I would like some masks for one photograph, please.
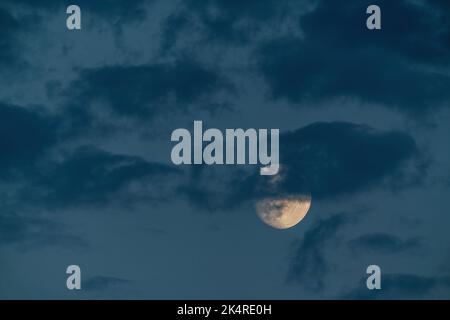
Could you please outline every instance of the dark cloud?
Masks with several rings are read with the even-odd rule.
[[[441,1],[415,1],[405,0],[393,1],[385,0],[377,1],[377,5],[381,8],[382,16],[382,31],[372,32],[366,28],[366,9],[371,3],[365,0],[354,1],[340,5],[319,0],[315,9],[301,18],[300,23],[305,33],[306,45],[327,46],[340,50],[354,49],[359,50],[363,48],[370,50],[383,49],[390,59],[396,55],[414,62],[422,62],[428,64],[449,64],[448,53],[450,49],[450,45],[443,36],[450,30],[450,24],[443,19],[447,13],[437,4]],[[354,52],[347,52],[353,57]],[[334,55],[335,51],[329,54]]]
[[[429,4],[430,3],[438,9],[443,10],[448,10],[446,11],[447,13],[449,9],[450,11],[450,3],[448,1],[444,0],[428,0]],[[448,23],[444,21],[443,21],[441,22]]]
[[[186,7],[192,12],[200,13],[205,19],[217,17],[218,20],[221,17],[228,19],[230,26],[232,26],[234,22],[245,19],[257,21],[266,21],[275,15],[279,13],[280,8],[285,9],[286,4],[290,1],[264,0],[251,0],[244,3],[238,0],[213,0],[207,3],[203,3],[193,0],[188,0],[186,3]]]
[[[290,267],[288,275],[288,280],[299,284],[303,287],[316,291],[320,291],[324,289],[326,279],[325,278],[329,270],[329,262],[326,256],[325,251],[330,243],[336,244],[336,234],[342,227],[353,219],[350,213],[339,213],[328,218],[319,220],[315,223],[313,227],[305,233],[303,239],[299,241],[295,245],[294,253],[290,261]]]
[[[135,66],[109,66],[81,71],[79,79],[73,83],[71,88],[77,88],[69,92],[70,101],[69,114],[74,115],[75,125],[85,126],[96,120],[92,118],[95,113],[93,104],[97,103],[115,116],[151,120],[161,116],[187,112],[193,108],[209,108],[210,111],[221,104],[216,99],[212,99],[214,95],[231,89],[228,83],[216,71],[209,68],[203,64],[187,58],[178,60],[173,63],[158,63]]]
[[[17,6],[21,6],[25,9],[30,9],[34,10],[39,9],[46,10],[53,13],[57,10],[61,10],[61,14],[66,14],[66,8],[71,4],[75,4],[79,6],[82,12],[82,16],[87,16],[94,15],[102,17],[108,20],[113,24],[119,24],[130,21],[143,19],[146,14],[144,5],[150,1],[146,0],[104,0],[100,1],[78,0],[73,3],[66,2],[58,0],[45,0],[41,1],[25,0],[3,0],[4,3]]]
[[[202,1],[188,0],[183,2],[183,6],[176,12],[169,16],[165,22],[162,37],[162,48],[166,50],[174,46],[178,40],[184,37],[190,37],[194,33],[200,35],[201,40],[211,43],[224,43],[227,45],[245,45],[258,32],[267,28],[268,24],[274,25],[272,20],[286,18],[289,12],[292,14],[291,0],[252,0],[243,2],[236,0],[216,0],[204,2]]]
[[[182,30],[188,27],[190,22],[189,18],[185,15],[179,14],[171,14],[164,22],[161,40],[161,49],[164,54],[170,49],[175,46],[181,31]]]
[[[0,246],[5,245],[19,245],[20,248],[27,249],[35,247],[50,246],[75,247],[85,247],[86,243],[81,238],[66,231],[64,226],[51,220],[47,219],[23,216],[15,213],[11,213],[3,210],[0,214]]]
[[[418,248],[422,245],[419,239],[415,238],[404,240],[396,236],[385,233],[372,233],[370,234],[366,234],[351,240],[349,244],[351,248],[360,252],[371,253],[380,253],[393,254]]]
[[[66,16],[66,9],[71,3],[58,0],[46,0],[42,1],[24,0],[3,0],[0,4],[0,72],[15,70],[13,68],[17,67],[21,70],[31,66],[32,62],[26,61],[22,58],[26,48],[26,43],[22,43],[25,34],[43,32],[42,30],[38,31],[42,23],[49,19],[41,13],[46,13],[53,16],[56,15]],[[82,14],[82,21],[88,20],[99,17],[110,24],[120,32],[123,24],[135,21],[143,20],[146,16],[146,10],[145,6],[152,2],[147,0],[105,0],[101,1],[79,0],[75,2],[81,8]],[[65,29],[65,24],[60,26]]]
[[[113,154],[91,146],[84,146],[78,148],[61,162],[48,165],[45,171],[38,174],[34,177],[31,187],[27,188],[22,192],[22,196],[26,202],[38,203],[43,206],[54,207],[81,206],[112,204],[118,202],[129,205],[134,204],[138,201],[159,201],[167,197],[167,177],[178,172],[175,168],[157,163],[149,162],[139,157],[133,156]]]
[[[310,191],[315,198],[327,198],[364,191],[384,183],[392,187],[404,186],[417,181],[416,173],[420,176],[424,174],[419,152],[413,138],[406,133],[397,131],[380,131],[366,125],[362,125],[345,122],[319,122],[282,135],[280,139],[280,161],[282,168],[281,181],[275,191],[283,193],[295,193]],[[414,161],[412,177],[401,171],[408,167],[408,161]]]
[[[113,277],[101,276],[96,276],[94,277],[88,278],[87,280],[83,281],[82,285],[82,289],[84,290],[91,291],[98,291],[109,290],[126,285],[128,285],[132,283],[132,281],[125,279]]]
[[[24,67],[28,66],[22,56],[25,48],[22,35],[23,33],[34,29],[34,24],[37,22],[33,13],[20,13],[18,14],[9,8],[4,6],[0,2],[0,71],[3,79],[11,79],[18,70],[23,70]]]
[[[441,276],[425,276],[410,274],[382,274],[381,283],[381,290],[368,290],[366,284],[366,278],[361,279],[359,286],[342,297],[346,299],[358,299],[362,300],[383,299],[421,299],[426,298],[431,299],[437,296],[444,299],[450,297],[450,277]]]
[[[15,35],[20,27],[20,22],[16,19],[5,9],[0,7],[0,71],[2,71],[4,67],[10,65],[11,63],[15,63],[16,58],[15,57],[16,52],[14,51],[15,45]]]
[[[258,51],[257,58],[260,70],[270,87],[272,97],[286,99],[295,104],[307,101],[320,101],[335,97],[356,97],[363,102],[376,103],[399,109],[412,115],[423,114],[446,103],[450,97],[450,76],[437,67],[450,65],[450,47],[448,39],[450,24],[444,20],[445,12],[430,3],[423,5],[409,1],[379,1],[378,5],[382,8],[382,31],[369,31],[365,25],[367,2],[362,0],[343,4],[326,1],[319,1],[315,9],[301,18],[300,23],[304,32],[304,37],[284,36],[270,40],[262,45]]]
[[[50,115],[42,109],[34,107],[24,107],[1,103],[0,108],[0,177],[2,185],[7,191],[0,194],[3,203],[15,203],[19,206],[33,206],[33,208],[96,205],[118,202],[125,203],[129,201],[158,201],[168,196],[170,183],[164,178],[180,172],[176,168],[148,161],[134,156],[113,154],[93,147],[81,147],[70,153],[64,153],[64,146],[70,139],[61,133],[67,119],[66,115],[59,117]]]
[[[419,151],[413,138],[406,133],[395,131],[380,131],[368,126],[345,122],[318,122],[296,130],[282,134],[280,138],[280,172],[275,177],[259,176],[259,167],[250,172],[246,170],[234,170],[227,168],[229,174],[223,175],[207,167],[192,169],[191,182],[182,190],[194,204],[202,208],[224,208],[229,209],[248,200],[268,196],[278,196],[310,193],[315,200],[334,198],[367,191],[375,187],[384,186],[395,190],[420,183],[426,174],[427,163]]]
[[[58,123],[56,118],[47,115],[39,110],[1,103],[0,104],[0,178],[5,178],[16,171],[20,171],[29,170],[35,166],[35,163],[45,152],[49,148],[56,142],[56,135]]]

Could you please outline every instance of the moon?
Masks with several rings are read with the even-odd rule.
[[[267,198],[260,200],[256,203],[256,210],[259,217],[263,222],[272,227],[278,229],[287,229],[296,225],[305,217],[309,210],[311,205],[311,195],[301,195],[299,196],[295,196],[272,198]]]

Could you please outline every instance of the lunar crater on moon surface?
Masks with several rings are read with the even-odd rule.
[[[288,229],[298,224],[305,217],[309,210],[311,205],[311,195],[307,194],[308,195],[303,195],[283,197],[272,197],[259,200],[256,204],[256,211],[261,220],[268,225],[277,229]]]

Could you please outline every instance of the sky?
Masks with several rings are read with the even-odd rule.
[[[304,0],[119,1],[0,0],[0,299],[450,299],[450,149],[448,145],[450,126],[450,3],[444,0],[346,1]],[[171,132],[178,128],[193,129],[194,120],[202,120],[204,128],[279,128],[281,173],[274,194],[282,196],[310,193],[312,201],[308,214],[297,226],[284,230],[273,229],[258,218],[254,205],[269,193],[270,177],[259,175],[259,165],[174,165],[171,160]],[[366,29],[366,8],[373,3],[381,8],[382,30]],[[82,274],[82,290],[66,289],[66,267],[78,264]],[[74,3],[81,8],[81,30],[66,29],[66,7]],[[375,264],[381,268],[381,290],[366,289],[366,267]]]

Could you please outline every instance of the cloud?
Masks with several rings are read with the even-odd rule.
[[[85,247],[86,243],[81,238],[66,231],[64,226],[48,219],[24,216],[3,210],[0,214],[0,246],[5,245],[19,245],[19,247],[25,250],[34,247],[51,246],[74,247]]]
[[[15,75],[15,72],[26,65],[25,61],[22,58],[23,47],[22,36],[23,32],[31,30],[35,22],[33,19],[32,14],[20,14],[14,13],[9,8],[5,7],[0,4],[0,72],[5,79]]]
[[[41,1],[25,0],[3,0],[0,5],[0,72],[9,71],[8,76],[14,76],[15,67],[21,70],[31,67],[31,62],[24,59],[23,55],[25,51],[30,46],[24,41],[29,33],[43,32],[42,30],[37,31],[44,22],[48,21],[48,15],[54,16],[59,14],[66,17],[66,8],[72,3],[56,0],[45,0]],[[109,0],[97,1],[83,0],[79,0],[75,2],[81,8],[82,14],[82,21],[93,17],[99,18],[108,23],[119,32],[124,24],[143,20],[146,16],[146,6],[151,2],[144,0],[129,0],[125,1]],[[60,26],[65,29],[65,24]]]
[[[125,1],[109,0],[98,1],[82,0],[77,0],[75,4],[81,8],[82,14],[98,16],[110,21],[113,24],[120,24],[124,22],[128,22],[143,19],[146,14],[144,5],[149,1],[141,0],[129,0]],[[34,10],[39,9],[48,11],[53,13],[57,10],[61,10],[61,14],[67,14],[65,10],[71,3],[64,2],[57,0],[43,0],[39,1],[27,0],[3,0],[5,4],[13,5],[17,7],[20,6],[25,9],[29,9]]]
[[[198,109],[215,108],[221,103],[212,98],[217,94],[231,91],[230,85],[216,71],[209,68],[203,64],[187,58],[183,58],[173,63],[157,63],[133,66],[110,66],[81,70],[79,79],[73,83],[69,92],[69,104],[68,113],[74,116],[74,122],[75,128],[94,122],[99,108],[112,114],[117,117],[139,120],[154,120],[159,117],[175,114],[182,114],[190,111],[194,108]]]
[[[30,188],[25,188],[22,192],[23,201],[38,204],[48,207],[90,206],[110,204],[118,202],[129,205],[141,201],[160,201],[169,195],[167,177],[179,173],[177,169],[161,164],[147,161],[139,157],[134,156],[113,154],[91,146],[83,146],[78,148],[66,158],[58,163],[48,164],[47,169],[34,177]]]
[[[397,131],[380,131],[369,126],[345,122],[317,122],[296,130],[284,133],[280,137],[280,172],[274,177],[260,176],[256,167],[253,171],[226,168],[228,173],[224,175],[217,171],[206,167],[196,168],[191,171],[191,182],[183,190],[190,201],[198,207],[208,209],[229,209],[246,201],[269,196],[278,196],[310,193],[315,200],[330,199],[368,191],[376,187],[384,186],[395,190],[419,184],[426,174],[427,164],[411,136],[406,133]],[[213,200],[205,201],[206,197]]]
[[[4,191],[0,195],[4,204],[12,205],[16,203],[17,207],[31,206],[35,209],[44,208],[95,205],[103,205],[112,202],[137,202],[142,201],[159,202],[170,194],[171,182],[167,178],[180,173],[177,168],[145,160],[136,156],[114,154],[91,146],[82,146],[71,152],[67,152],[63,147],[71,138],[63,133],[67,116],[54,116],[37,107],[25,107],[0,103],[0,185]]]
[[[348,299],[372,300],[379,299],[431,299],[438,297],[441,299],[450,296],[450,277],[440,276],[424,276],[412,274],[383,274],[381,281],[381,290],[368,290],[366,286],[366,278],[361,279],[359,286],[350,292],[344,295],[343,298]]]
[[[294,253],[290,260],[288,276],[288,281],[297,283],[314,291],[320,291],[324,289],[325,283],[325,277],[329,270],[329,263],[325,254],[326,247],[331,243],[336,243],[336,234],[342,227],[353,219],[350,214],[343,212],[321,220],[317,221],[312,228],[305,233],[302,240],[298,241],[295,245]]]
[[[14,34],[18,31],[20,24],[8,11],[0,7],[0,71],[6,66],[10,64],[15,61],[14,42]]]
[[[82,288],[83,290],[92,291],[100,291],[109,290],[126,285],[128,285],[132,283],[132,281],[125,279],[113,277],[101,276],[96,276],[92,277],[87,279],[88,280],[83,281]]]
[[[391,187],[406,186],[418,179],[416,175],[420,176],[424,174],[419,151],[413,138],[406,133],[397,131],[380,131],[369,126],[345,122],[318,122],[288,133],[283,134],[280,139],[280,161],[283,171],[281,180],[275,192],[286,193],[298,193],[306,191],[310,191],[315,198],[327,198],[365,191],[385,183]],[[402,172],[408,165],[408,160],[414,163],[412,172]]]
[[[47,115],[39,110],[12,105],[8,104],[0,103],[0,178],[6,178],[16,171],[31,170],[34,166],[37,159],[43,155],[56,141],[57,119]]]
[[[199,35],[201,40],[211,43],[223,43],[227,45],[244,45],[254,37],[255,33],[262,30],[274,19],[285,19],[288,15],[289,9],[293,9],[289,4],[293,1],[287,0],[278,1],[276,0],[253,0],[244,2],[235,0],[215,0],[206,2],[191,0],[183,1],[183,6],[176,12],[169,16],[165,22],[162,37],[162,49],[166,50],[174,47],[178,40],[184,37],[190,37],[194,34]]]
[[[430,1],[425,6],[419,2],[401,1],[379,1],[378,5],[382,8],[382,31],[368,31],[365,25],[367,1],[354,1],[342,4],[326,1],[318,1],[315,9],[301,17],[300,22],[304,36],[283,35],[269,40],[261,45],[256,55],[260,71],[270,88],[272,99],[285,99],[297,105],[307,102],[325,101],[335,97],[355,97],[365,103],[374,103],[388,106],[414,116],[422,115],[443,105],[449,100],[450,75],[442,70],[450,65],[450,48],[448,40],[450,25],[445,19],[445,12]]]
[[[418,238],[403,240],[396,236],[385,233],[372,233],[370,234],[366,234],[351,240],[349,243],[350,248],[359,252],[393,254],[418,248],[422,245]]]

